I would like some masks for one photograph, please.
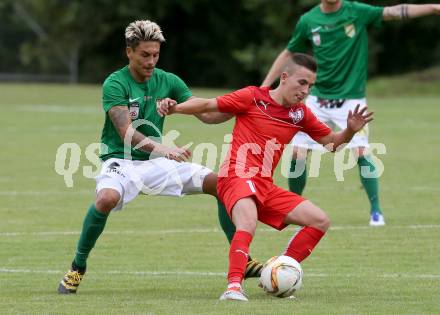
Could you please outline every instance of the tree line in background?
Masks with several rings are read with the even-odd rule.
[[[167,41],[163,46],[158,67],[177,73],[191,86],[221,87],[238,87],[250,84],[259,84],[276,56],[285,46],[300,15],[317,4],[320,0],[227,0],[223,1],[201,0],[155,0],[135,1],[97,0],[93,1],[75,0],[0,0],[0,73],[70,74],[71,82],[102,82],[108,74],[126,64],[124,30],[128,23],[137,19],[151,19],[161,26]],[[380,29],[370,31],[370,75],[389,75],[421,69],[440,64],[440,17],[428,17],[415,20],[388,22]],[[400,1],[363,1],[375,5],[396,5]],[[411,1],[411,3],[427,3],[420,1]]]

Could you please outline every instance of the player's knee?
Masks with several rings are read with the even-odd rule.
[[[101,189],[103,190],[99,191],[96,199],[95,205],[98,211],[104,212],[105,213],[109,213],[112,209],[116,207],[121,197],[119,193],[115,190],[111,189]]]
[[[313,223],[311,224],[310,225],[315,227],[324,232],[325,232],[329,229],[330,225],[330,218],[323,212],[316,216]]]
[[[256,221],[250,218],[248,219],[242,219],[241,222],[236,225],[236,230],[239,230],[248,232],[254,235],[256,228]]]

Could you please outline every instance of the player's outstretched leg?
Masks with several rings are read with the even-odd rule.
[[[58,292],[62,294],[76,293],[78,287],[86,271],[86,261],[89,254],[96,242],[96,241],[101,234],[105,226],[107,220],[108,214],[97,211],[97,210],[94,204],[90,206],[84,219],[82,231],[77,246],[77,251],[70,270],[65,275],[61,281],[58,288]]]
[[[120,195],[116,190],[110,189],[101,189],[98,193],[96,204],[92,204],[88,210],[84,219],[81,234],[77,245],[77,249],[71,268],[64,276],[59,285],[58,290],[59,294],[71,294],[76,292],[81,281],[86,271],[86,263],[89,253],[93,248],[97,240],[103,231],[110,211],[116,206],[120,199]]]
[[[379,181],[376,175],[376,169],[373,161],[371,157],[365,156],[359,156],[358,161],[361,182],[367,194],[370,204],[370,226],[381,226],[385,225],[384,217],[383,216],[379,201]]]
[[[232,222],[223,204],[217,199],[218,207],[218,214],[219,220],[221,227],[225,234],[230,244],[234,236],[236,230],[235,226]],[[249,255],[248,260],[246,267],[244,279],[251,278],[256,278],[260,277],[262,268],[263,268],[263,264],[253,259]]]

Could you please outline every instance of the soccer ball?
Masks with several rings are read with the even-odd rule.
[[[282,298],[291,296],[295,291],[299,290],[302,284],[303,272],[299,263],[294,259],[288,256],[274,256],[265,263],[260,276],[260,282],[264,291],[271,295]]]

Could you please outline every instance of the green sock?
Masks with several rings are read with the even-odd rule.
[[[93,203],[88,210],[84,219],[82,230],[77,246],[77,251],[74,259],[74,263],[78,268],[85,269],[86,267],[86,261],[89,254],[104,229],[108,216],[108,214],[105,214],[98,211]]]
[[[299,195],[302,195],[304,189],[306,184],[307,172],[307,170],[305,166],[307,160],[303,159],[298,160],[292,159],[290,169],[290,173],[295,173],[295,167],[296,169],[297,165],[299,170],[303,168],[304,170],[300,175],[294,174],[294,175],[298,177],[290,177],[288,178],[288,182],[289,190]]]
[[[365,177],[362,173],[362,167],[368,167],[367,171],[376,175],[376,170],[375,166],[371,160],[364,157],[363,155],[358,158],[358,163],[360,175],[361,182],[367,194],[371,206],[370,213],[375,212],[382,213],[379,203],[379,182],[377,176],[371,177]]]
[[[229,242],[230,244],[232,240],[236,230],[236,228],[229,216],[226,209],[222,203],[217,199],[218,209],[218,216],[221,227],[225,234]]]

